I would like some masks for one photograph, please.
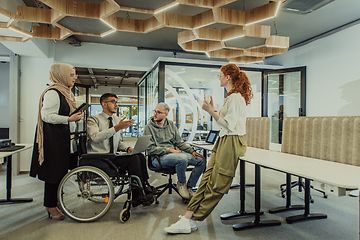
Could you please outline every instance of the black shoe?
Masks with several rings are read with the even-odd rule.
[[[132,199],[132,206],[135,207],[140,206],[138,205],[142,204],[142,200],[139,198],[135,198],[137,199]]]
[[[145,206],[149,206],[154,202],[154,198],[152,194],[150,194],[146,196],[145,199],[142,200],[142,205]]]
[[[144,187],[146,188],[144,189],[146,194],[151,194],[156,195],[157,193],[157,189],[155,187],[151,186],[146,186],[148,187]]]

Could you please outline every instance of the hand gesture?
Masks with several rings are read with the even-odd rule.
[[[68,122],[70,122],[78,121],[82,118],[83,114],[83,111],[79,111],[79,112],[74,114],[70,116],[69,115]]]
[[[127,151],[127,153],[132,153],[133,149],[134,148],[129,147]]]
[[[204,99],[202,107],[202,109],[209,113],[212,112],[216,111],[215,110],[215,107],[213,105],[213,100],[211,95],[210,98],[211,99],[210,102],[207,101],[205,96],[204,94]]]
[[[127,117],[123,117],[125,118],[122,118],[118,124],[114,126],[116,131],[118,131],[118,130],[127,128],[134,124],[135,121],[133,119],[127,120],[124,119]]]
[[[204,159],[206,158],[204,156],[200,154],[195,151],[193,151],[192,154],[195,158],[200,157]]]
[[[181,153],[181,151],[173,149],[171,149],[170,148],[169,153]]]

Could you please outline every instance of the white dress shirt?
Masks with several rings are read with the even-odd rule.
[[[41,111],[41,116],[43,121],[47,123],[54,124],[69,124],[70,130],[70,132],[74,132],[76,129],[76,123],[74,122],[68,122],[68,116],[64,116],[58,114],[60,106],[60,99],[58,93],[54,90],[49,90],[44,94],[43,105]],[[71,143],[71,152],[73,152],[77,150],[76,142],[72,140]]]
[[[245,100],[240,93],[234,93],[229,96],[225,98],[224,104],[219,112],[220,118],[216,121],[221,127],[219,134],[220,137],[223,137],[225,135],[238,135],[242,136],[246,134],[246,104]]]
[[[95,115],[89,117],[87,121],[87,136],[88,134],[87,151],[89,153],[110,153],[110,145],[109,138],[113,136],[114,151],[125,151],[128,147],[122,142],[123,138],[122,129],[116,132],[114,127],[109,128],[109,118],[110,116],[103,112],[99,114]],[[120,122],[121,118],[117,116],[113,115],[112,117],[113,127]]]

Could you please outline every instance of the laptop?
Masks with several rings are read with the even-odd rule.
[[[150,144],[151,143],[150,138],[151,140],[151,135],[147,135],[143,136],[140,136],[138,137],[133,150],[132,153],[122,152],[118,152],[114,155],[132,155],[140,153],[145,151]]]
[[[209,132],[205,141],[192,141],[192,143],[200,145],[209,145],[214,144],[216,140],[219,133],[219,131],[214,130],[210,130],[210,132]]]

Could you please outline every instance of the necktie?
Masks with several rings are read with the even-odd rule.
[[[110,149],[110,153],[114,153],[114,152],[113,137],[113,136],[109,138]],[[107,118],[109,119],[109,128],[112,128],[113,127],[112,118],[112,117]]]

